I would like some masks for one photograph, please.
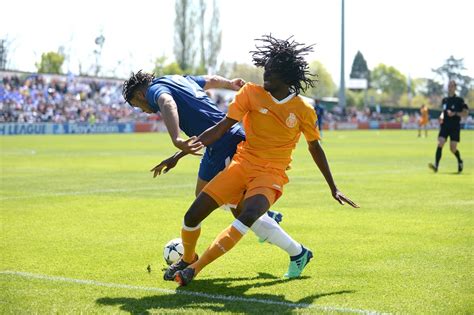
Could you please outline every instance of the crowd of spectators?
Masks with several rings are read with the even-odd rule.
[[[121,94],[122,82],[118,80],[112,80],[78,77],[72,75],[66,76],[45,76],[34,74],[21,79],[16,75],[2,77],[0,88],[0,122],[12,122],[27,123],[50,122],[58,123],[77,122],[102,123],[113,122],[121,122],[139,119],[143,119],[142,115],[133,111],[131,107],[125,103]]]
[[[65,123],[75,122],[100,123],[159,120],[159,116],[154,115],[150,116],[137,111],[125,103],[121,94],[122,80],[102,79],[69,75],[61,76],[32,74],[20,79],[19,75],[8,75],[2,74],[0,89],[0,123],[5,122],[34,123],[42,122]],[[343,122],[361,123],[371,121],[386,121],[410,123],[415,123],[419,116],[417,109],[409,113],[399,110],[383,113],[378,107],[359,109],[352,107],[343,108],[331,105],[330,109],[324,110],[324,123]],[[222,93],[209,93],[221,110],[225,112],[229,103],[233,99],[233,94],[228,92]],[[311,98],[306,99],[313,102]]]

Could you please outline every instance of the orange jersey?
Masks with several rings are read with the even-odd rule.
[[[428,108],[426,107],[422,108],[420,110],[421,115],[420,120],[420,124],[425,124],[429,121],[429,117]]]
[[[302,133],[308,142],[321,139],[316,124],[317,117],[314,109],[300,97],[293,94],[281,101],[277,100],[261,86],[248,82],[237,94],[234,100],[229,106],[227,117],[242,122],[246,135],[246,141],[240,143],[237,150],[236,159],[242,158],[257,165],[285,170],[291,162],[291,155]]]

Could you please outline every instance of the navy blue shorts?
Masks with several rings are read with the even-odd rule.
[[[237,146],[240,142],[244,140],[242,136],[236,135],[225,135],[217,142],[211,146],[206,148],[205,152],[201,160],[198,174],[199,178],[205,181],[209,182],[221,171],[229,164],[233,157],[236,151]]]

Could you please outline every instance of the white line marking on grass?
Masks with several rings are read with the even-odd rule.
[[[175,294],[188,296],[201,297],[213,300],[222,300],[234,302],[238,302],[257,303],[269,305],[279,305],[294,308],[311,308],[331,312],[339,312],[363,314],[387,314],[375,311],[358,309],[345,308],[341,307],[325,306],[303,303],[297,303],[277,301],[266,299],[250,298],[235,296],[216,294],[212,294],[201,292],[190,291],[174,290],[152,287],[148,287],[113,283],[101,282],[93,280],[86,280],[69,278],[57,276],[53,276],[16,271],[4,270],[6,271],[0,271],[0,274],[18,276],[33,279],[38,279],[50,281],[56,281],[103,287],[116,288],[132,290],[136,290],[156,292],[167,294]]]

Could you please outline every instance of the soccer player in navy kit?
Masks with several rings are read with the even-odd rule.
[[[440,123],[440,130],[438,138],[438,144],[435,156],[435,164],[430,163],[429,166],[434,172],[438,171],[439,164],[442,154],[443,147],[448,137],[450,137],[450,151],[456,156],[458,163],[458,173],[462,172],[463,168],[463,162],[461,158],[459,150],[457,150],[457,146],[460,141],[460,125],[461,117],[467,117],[468,113],[468,107],[463,98],[459,97],[455,94],[456,90],[456,81],[450,80],[448,86],[448,97],[443,98],[442,103],[442,108],[443,110],[439,117]]]
[[[215,125],[225,117],[224,113],[220,111],[204,91],[213,88],[224,88],[238,91],[246,82],[241,79],[229,80],[219,76],[184,76],[174,75],[155,78],[153,75],[139,71],[124,82],[122,94],[125,100],[134,107],[138,107],[147,113],[161,112],[163,119],[173,143],[181,152],[175,154],[196,154],[204,146],[199,142],[194,142],[197,136]],[[237,145],[245,139],[245,134],[240,125],[236,124],[226,132],[224,136],[207,148],[201,160],[196,187],[196,197],[207,183],[226,167],[236,151]],[[269,215],[261,217],[251,228],[261,240],[265,240],[279,247],[288,253],[290,258],[299,255],[303,250],[303,246],[291,238],[278,224],[273,214],[269,210]],[[184,257],[179,261],[170,267],[164,276],[164,280],[173,280],[175,271],[184,269],[188,265],[197,260],[197,256],[191,257]],[[154,176],[162,172],[161,164],[152,169]],[[185,141],[179,137],[180,129],[191,139]],[[298,273],[293,272],[289,274],[290,278],[298,277],[303,268]],[[239,214],[233,210],[237,207],[237,203],[231,206],[234,217]],[[193,228],[198,230],[200,226]]]

